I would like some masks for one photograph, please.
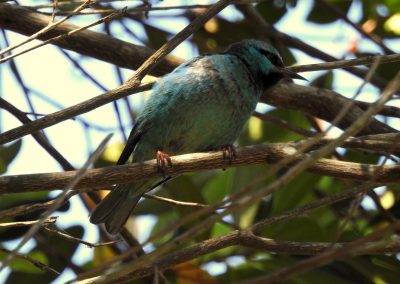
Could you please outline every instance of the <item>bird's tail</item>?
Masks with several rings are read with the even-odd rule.
[[[105,223],[106,230],[111,234],[116,234],[120,231],[143,194],[146,190],[146,182],[135,184],[125,184],[119,185],[108,194],[97,206],[93,211],[90,217],[90,223],[97,224]]]

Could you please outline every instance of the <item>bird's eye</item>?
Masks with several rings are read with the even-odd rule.
[[[269,61],[274,65],[280,67],[284,67],[284,65],[280,57],[275,54],[265,50],[260,50],[261,53],[268,58]]]

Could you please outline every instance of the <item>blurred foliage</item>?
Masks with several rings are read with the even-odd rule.
[[[171,283],[230,283],[265,275],[297,262],[305,257],[276,254],[236,246],[232,246],[176,266],[164,273]],[[281,240],[331,242],[338,236],[340,241],[351,241],[366,234],[388,221],[382,213],[374,208],[357,207],[356,212],[339,235],[343,221],[348,214],[352,201],[343,201],[262,229],[261,236]],[[206,232],[180,247],[184,247],[209,238],[223,235],[233,231],[235,227],[246,228],[259,221],[353,187],[353,183],[330,177],[307,173],[302,173],[278,191],[263,199],[226,217],[224,222],[217,223]],[[157,195],[182,201],[211,204],[224,200],[228,196],[245,188],[250,193],[265,186],[283,174],[285,169],[269,176],[270,165],[257,165],[224,170],[206,171],[185,175],[175,179],[155,191]],[[400,260],[394,255],[372,255],[344,259],[299,275],[282,283],[398,283],[400,278]],[[74,262],[72,258],[78,246],[75,242],[41,231],[35,237],[28,255],[60,272],[68,268],[78,273],[91,268],[111,258],[119,251],[109,246],[95,248],[93,259],[83,265]],[[258,32],[243,19],[230,20],[216,16],[190,38],[193,45],[200,53],[219,52],[231,43],[246,38],[258,38]],[[384,40],[398,37],[400,32],[387,24],[400,10],[400,0],[345,1],[341,0],[327,1],[345,15],[353,4],[360,8],[359,26],[369,24],[373,32]],[[304,137],[287,129],[252,117],[237,142],[241,145],[294,141]],[[143,199],[135,210],[131,219],[144,215],[152,215],[157,223],[150,229],[152,236],[198,209],[176,206],[149,199]],[[155,25],[158,16],[149,15],[149,21],[144,15],[130,15],[130,21],[123,23],[141,28],[144,35],[142,41],[144,45],[157,49],[174,35],[168,29]],[[21,259],[15,259],[11,265],[11,272],[6,280],[7,283],[49,283],[57,277],[42,271]],[[308,0],[298,1],[271,0],[258,3],[254,7],[270,25],[276,25],[293,8]],[[322,26],[343,20],[319,1],[313,1],[310,9],[304,17],[309,24]],[[47,192],[4,195],[0,196],[0,211],[24,204],[41,203],[50,199]],[[298,112],[268,108],[268,113],[291,124],[308,130],[312,129],[311,118]],[[0,170],[3,175],[21,149],[21,140],[0,148]],[[377,155],[355,151],[344,151],[339,155],[342,160],[376,164],[381,157]],[[396,218],[400,218],[400,195],[399,186],[391,185],[383,189],[391,193],[387,209]],[[112,145],[96,163],[96,168],[114,164],[122,145]],[[28,228],[23,227],[14,229],[0,229],[0,242],[20,239]],[[324,72],[310,84],[322,88],[333,88],[334,72]],[[200,222],[200,218],[187,225],[151,243],[154,249]],[[398,63],[382,65],[378,70],[380,76],[388,81],[399,69]],[[198,14],[199,10],[182,10],[176,16],[164,16],[172,21],[177,17],[192,21]],[[292,51],[279,43],[279,48],[287,66],[296,63]],[[1,220],[7,222],[38,219],[42,211],[36,211],[25,215]],[[204,268],[215,263],[223,264],[225,268],[218,276],[211,276]],[[64,229],[70,235],[81,239],[85,229],[77,225]],[[58,1],[65,3],[59,10],[66,11],[77,6],[75,1]],[[98,3],[96,7],[112,8],[114,3]],[[353,55],[357,57],[367,55],[356,49]],[[59,210],[69,212],[69,203]],[[6,257],[6,253],[0,253],[0,261]],[[146,283],[143,279],[131,283]],[[256,186],[248,186],[257,180]],[[149,1],[155,5],[159,1]]]

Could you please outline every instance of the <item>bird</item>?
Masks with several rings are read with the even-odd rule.
[[[270,44],[264,41],[252,39],[248,39],[234,43],[222,52],[218,53],[201,55],[179,66],[170,73],[163,77],[153,86],[151,93],[137,119],[128,138],[117,164],[124,164],[131,158],[132,162],[141,162],[156,158],[157,164],[161,170],[171,164],[170,156],[194,152],[221,150],[227,153],[230,159],[234,158],[235,153],[233,144],[240,134],[246,122],[250,117],[255,109],[261,95],[284,78],[306,79],[286,68],[278,51]],[[117,185],[97,206],[93,211],[90,217],[90,222],[94,224],[104,224],[108,233],[117,234],[122,228],[143,194],[171,178],[164,175],[156,180],[150,180]]]

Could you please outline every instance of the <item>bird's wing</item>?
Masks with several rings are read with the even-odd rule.
[[[129,136],[126,144],[116,164],[119,165],[125,164],[129,158],[131,156],[136,145],[140,139],[143,133],[143,132],[139,130],[138,123],[136,123],[132,129]]]

